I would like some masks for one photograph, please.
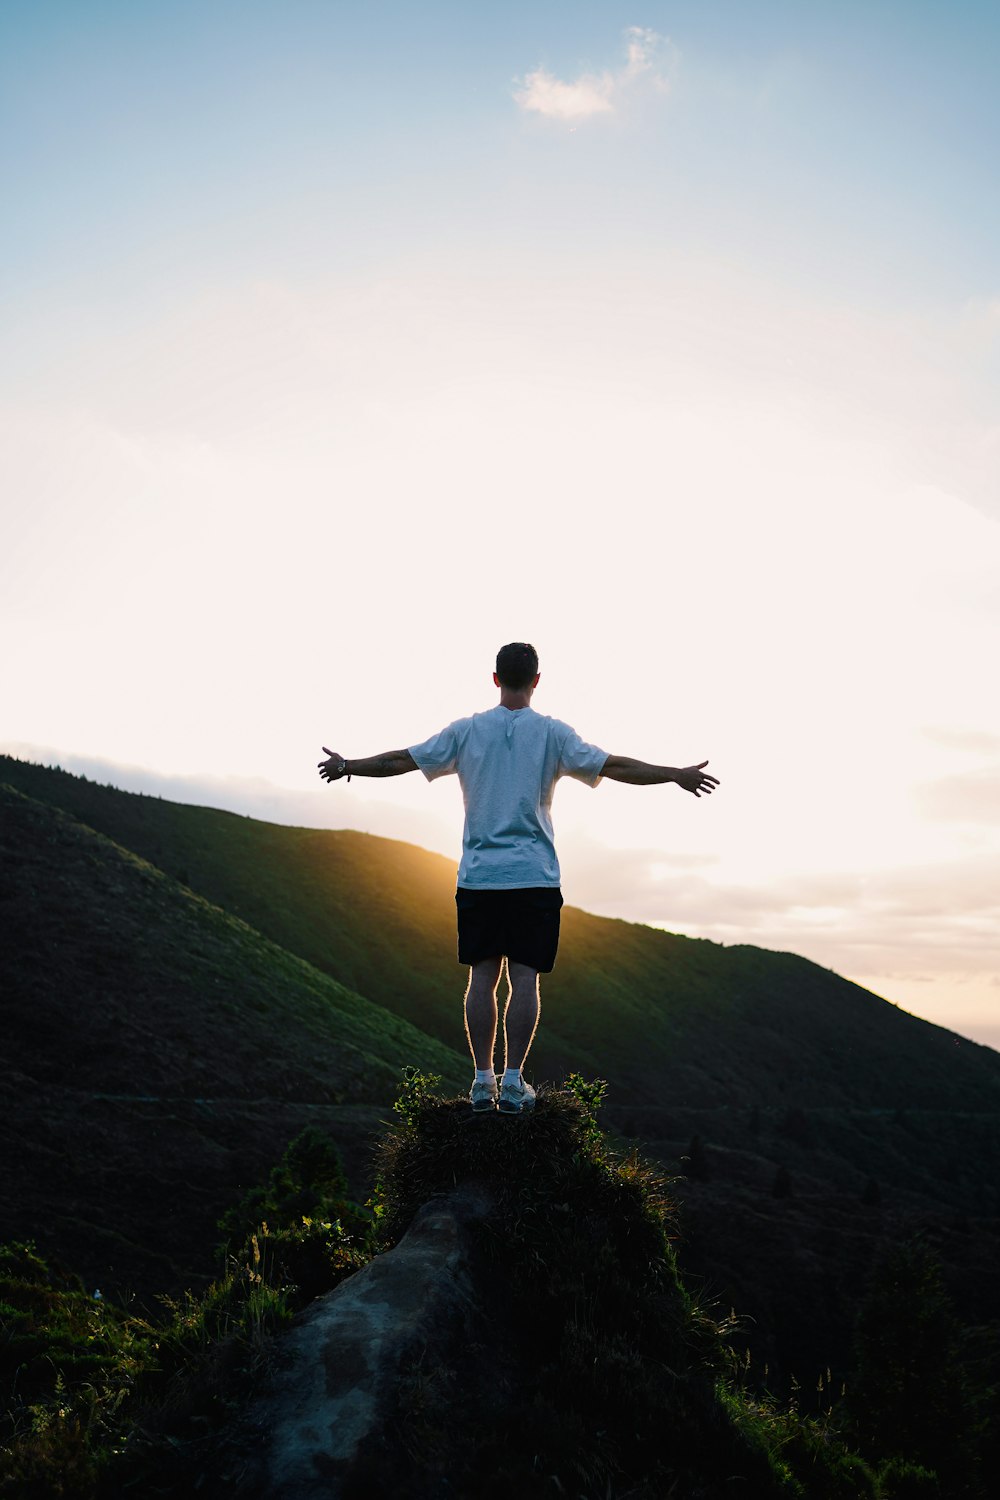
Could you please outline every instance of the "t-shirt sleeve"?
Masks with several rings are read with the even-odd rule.
[[[428,781],[456,772],[459,741],[460,721],[456,721],[420,744],[409,747],[409,753]]]
[[[610,754],[598,747],[586,742],[569,726],[563,726],[565,734],[561,747],[557,774],[570,776],[592,787],[596,787],[601,778],[604,766]]]

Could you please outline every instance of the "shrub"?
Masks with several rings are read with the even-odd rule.
[[[950,1472],[964,1444],[967,1404],[964,1374],[959,1354],[960,1326],[942,1282],[938,1260],[920,1237],[891,1248],[876,1268],[858,1317],[855,1346],[856,1371],[848,1384],[848,1404],[864,1452],[877,1461],[896,1458],[938,1472]]]
[[[921,1466],[909,1463],[900,1459],[891,1459],[883,1465],[878,1474],[878,1487],[879,1500],[942,1500],[942,1490],[937,1474]]]
[[[152,1326],[98,1297],[88,1295],[79,1279],[57,1267],[50,1267],[31,1244],[19,1243],[0,1247],[0,1391],[4,1395],[0,1426],[0,1496],[26,1500],[47,1496],[86,1500],[94,1491],[102,1462],[125,1443],[125,1414],[143,1377],[158,1364],[158,1342]]]
[[[335,1285],[366,1261],[369,1215],[349,1200],[339,1156],[324,1133],[309,1128],[291,1143],[265,1185],[250,1192],[221,1222],[234,1250],[223,1251],[221,1275],[201,1296],[162,1297],[163,1316],[155,1322],[132,1316],[100,1297],[88,1295],[79,1279],[47,1264],[32,1245],[0,1246],[0,1388],[4,1397],[0,1428],[0,1500],[90,1500],[123,1492],[187,1495],[203,1455],[211,1449],[214,1432],[242,1402],[267,1360],[271,1337],[308,1299]]]

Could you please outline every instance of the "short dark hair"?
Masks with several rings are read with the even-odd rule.
[[[534,647],[528,643],[517,642],[504,645],[498,653],[496,660],[496,674],[502,685],[513,690],[519,690],[530,686],[538,674],[538,657]]]

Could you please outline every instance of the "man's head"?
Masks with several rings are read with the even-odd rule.
[[[517,691],[533,686],[539,674],[538,657],[534,647],[526,643],[516,642],[503,646],[497,654],[495,677],[498,685]]]

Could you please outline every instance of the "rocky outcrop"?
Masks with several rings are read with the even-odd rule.
[[[401,1370],[422,1361],[432,1365],[450,1361],[477,1307],[470,1267],[472,1227],[488,1216],[496,1202],[488,1189],[467,1183],[448,1196],[426,1203],[398,1244],[311,1305],[297,1319],[281,1342],[280,1362],[247,1417],[245,1456],[252,1453],[239,1492],[279,1500],[337,1500],[380,1492],[376,1476],[387,1476],[399,1461],[392,1444]]]
[[[612,1154],[577,1095],[543,1089],[530,1116],[472,1115],[466,1099],[414,1098],[412,1090],[399,1124],[384,1137],[378,1159],[381,1242],[392,1247],[308,1309],[276,1340],[272,1373],[244,1418],[220,1439],[220,1468],[199,1478],[200,1492],[233,1500],[425,1500],[497,1500],[572,1495],[582,1500],[658,1500],[670,1493],[691,1500],[720,1500],[729,1495],[775,1500],[802,1493],[854,1500],[873,1491],[858,1484],[805,1488],[772,1463],[760,1417],[718,1386],[726,1359],[717,1328],[682,1287],[670,1241],[674,1223],[665,1182],[651,1165]],[[820,1451],[808,1448],[812,1480]]]

